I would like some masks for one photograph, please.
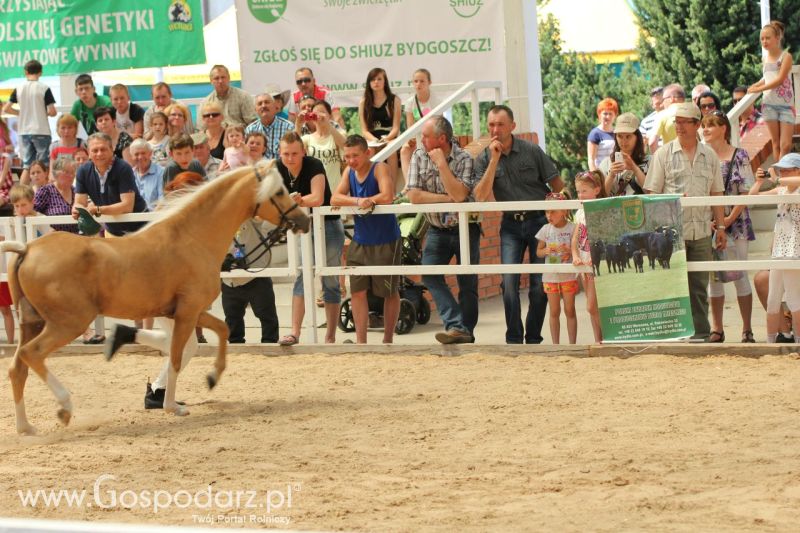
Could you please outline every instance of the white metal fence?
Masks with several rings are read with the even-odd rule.
[[[338,267],[326,265],[324,215],[337,214],[370,215],[354,207],[322,207],[313,209],[312,218],[313,245],[311,232],[298,237],[290,232],[287,236],[288,260],[286,266],[265,268],[252,271],[236,270],[221,273],[220,278],[279,277],[295,279],[302,271],[303,275],[304,298],[307,310],[314,309],[315,291],[314,278],[321,276],[357,275],[490,274],[563,272],[589,272],[591,267],[576,267],[570,264],[559,265],[538,263],[516,264],[473,264],[469,252],[468,214],[478,212],[521,211],[552,209],[552,202],[538,201],[520,202],[494,202],[420,205],[416,204],[384,205],[375,207],[374,214],[408,214],[442,212],[458,212],[460,245],[462,261],[459,265],[344,266]],[[0,218],[0,228],[8,238],[28,242],[38,237],[39,233],[52,224],[75,224],[71,216],[35,217]],[[762,260],[687,262],[687,270],[692,271],[791,269],[800,269],[800,260]],[[782,196],[742,196],[686,197],[680,199],[684,207],[727,205],[773,205],[777,203],[800,203],[800,194]],[[161,212],[100,217],[99,222],[153,221],[161,217]],[[317,325],[315,312],[306,312],[304,340],[311,343],[317,343]],[[559,202],[559,208],[576,209],[583,203],[577,199]],[[17,254],[9,253],[6,262],[14,260]],[[7,280],[5,265],[0,279]]]

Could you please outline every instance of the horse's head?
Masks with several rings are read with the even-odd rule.
[[[256,163],[253,168],[256,176],[260,182],[256,200],[257,204],[256,215],[278,226],[282,226],[295,232],[307,232],[310,224],[310,219],[305,213],[294,201],[283,184],[283,180],[278,170],[274,160],[267,160]]]

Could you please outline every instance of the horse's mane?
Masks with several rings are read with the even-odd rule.
[[[156,211],[163,213],[163,217],[149,224],[146,228],[170,219],[184,211],[188,205],[200,200],[196,199],[196,195],[209,196],[219,196],[216,191],[229,189],[237,181],[249,173],[262,176],[254,199],[255,203],[262,203],[274,195],[283,185],[282,179],[277,171],[274,160],[258,162],[255,166],[246,166],[229,172],[209,182],[198,185],[190,185],[170,193],[159,201]]]

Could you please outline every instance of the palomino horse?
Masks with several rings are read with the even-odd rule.
[[[16,407],[16,430],[22,434],[34,434],[36,429],[27,422],[24,403],[24,388],[29,367],[47,384],[61,406],[58,416],[65,425],[69,423],[72,413],[70,393],[46,367],[45,360],[50,353],[78,337],[98,314],[132,320],[164,315],[175,320],[170,347],[170,371],[165,393],[164,410],[181,416],[189,412],[175,402],[175,387],[185,344],[197,325],[213,330],[221,341],[213,369],[207,376],[209,388],[214,388],[225,368],[228,330],[224,322],[205,311],[220,293],[219,269],[238,228],[248,218],[259,216],[285,229],[308,231],[309,219],[289,197],[273,160],[238,169],[172,201],[165,211],[165,217],[130,235],[117,239],[85,238],[66,232],[57,232],[28,243],[0,242],[0,251],[16,252],[20,256],[9,268],[10,289],[20,314],[21,336],[9,373]]]

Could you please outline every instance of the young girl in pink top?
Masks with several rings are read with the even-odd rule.
[[[792,68],[792,56],[782,48],[785,27],[780,21],[772,21],[762,28],[760,35],[761,44],[766,54],[764,58],[762,79],[748,88],[748,93],[754,93],[763,92],[762,107],[762,115],[770,134],[774,159],[777,161],[791,150],[795,120],[795,115],[793,87],[789,75]]]
[[[227,126],[225,134],[227,143],[227,147],[224,152],[223,161],[218,171],[223,171],[232,170],[249,164],[249,151],[244,143],[244,131],[243,127],[237,125]]]

